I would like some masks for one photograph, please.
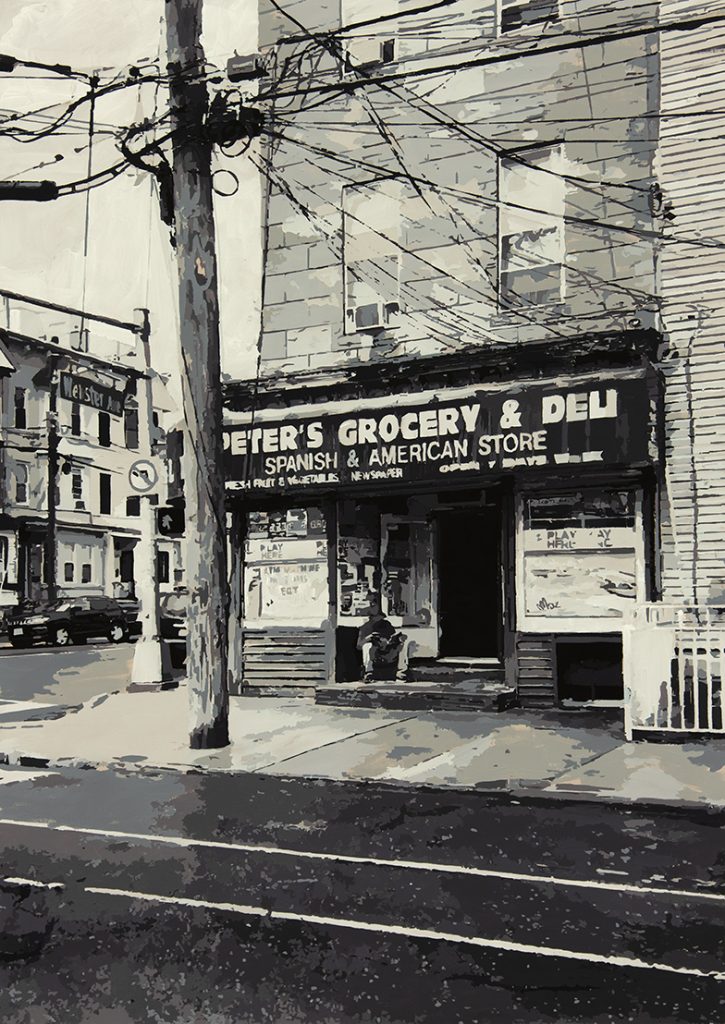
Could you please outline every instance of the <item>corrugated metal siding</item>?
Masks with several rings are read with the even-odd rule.
[[[522,707],[534,707],[551,706],[555,701],[555,655],[552,635],[536,634],[518,634],[516,642],[517,684],[519,701]]]
[[[725,255],[725,242],[725,31],[718,24],[694,31],[661,33],[661,119],[657,174],[667,201],[672,202],[675,219],[667,223],[659,264],[664,326],[670,350],[661,367],[665,378],[666,464],[662,530],[664,599],[702,602],[717,596],[725,580],[725,518],[722,511],[725,500]],[[682,0],[661,5],[661,19],[668,22],[700,13]]]
[[[245,692],[274,693],[281,691],[297,693],[313,693],[315,687],[328,682],[328,636],[324,629],[270,629],[244,632],[243,639],[243,688]]]

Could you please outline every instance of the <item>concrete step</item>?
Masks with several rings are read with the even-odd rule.
[[[434,681],[351,683],[317,686],[315,693],[315,703],[323,705],[380,708],[400,710],[503,711],[517,705],[516,691],[502,684],[472,680],[466,682],[444,685]]]
[[[504,683],[504,669],[501,663],[496,661],[463,661],[431,660],[411,663],[408,673],[410,681],[419,682],[437,682],[443,685],[454,684],[467,681],[473,681],[480,685],[488,683]]]

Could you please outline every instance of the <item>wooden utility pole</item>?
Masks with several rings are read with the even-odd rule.
[[[45,579],[47,600],[51,602],[56,601],[58,596],[57,575],[57,500],[59,457],[59,442],[60,438],[58,424],[57,397],[58,386],[57,379],[58,374],[57,361],[53,355],[49,361],[49,407],[47,417],[47,528],[45,540]]]
[[[185,423],[184,467],[189,598],[187,648],[187,670],[191,717],[190,746],[196,749],[228,745],[227,633],[228,599],[222,433],[219,320],[215,235],[212,196],[211,167],[212,144],[207,133],[208,93],[204,79],[205,61],[201,40],[202,0],[165,0],[170,98],[173,134],[174,219],[180,290],[180,331],[183,408]]]

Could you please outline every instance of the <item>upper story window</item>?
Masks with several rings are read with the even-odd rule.
[[[72,471],[71,486],[71,493],[77,509],[85,509],[84,499],[83,474],[82,470],[77,469]]]
[[[500,28],[502,33],[519,29],[533,25],[538,25],[559,20],[558,0],[500,0]]]
[[[139,446],[139,413],[138,408],[127,406],[124,412],[124,435],[125,445],[127,449],[136,450]]]
[[[383,179],[346,188],[343,194],[344,230],[345,314],[345,332],[351,334],[361,332],[374,332],[392,325],[400,308],[400,259],[401,183],[391,179]]]
[[[80,404],[74,401],[71,406],[71,422],[70,420],[71,435],[77,437],[81,436],[82,431],[81,410]]]
[[[26,389],[17,386],[14,390],[14,427],[20,429],[25,429],[27,426],[27,393]]]
[[[15,463],[15,500],[17,504],[27,504],[28,500],[28,484],[29,468],[27,464],[21,463]]]
[[[566,185],[562,147],[557,145],[525,150],[501,160],[499,182],[499,290],[503,306],[538,306],[562,301],[564,297],[564,249],[565,241],[564,222]]]
[[[352,75],[358,70],[365,70],[381,65],[393,62],[396,58],[397,43],[392,22],[386,22],[376,25],[374,19],[390,10],[378,0],[342,0],[342,23],[343,27],[369,21],[373,23],[353,30],[344,36],[345,60],[345,71]]]
[[[100,446],[109,447],[111,444],[111,434],[110,415],[105,412],[99,412],[98,417],[98,438]]]
[[[111,474],[107,473],[100,473],[99,478],[99,510],[100,514],[111,514],[112,507]]]

